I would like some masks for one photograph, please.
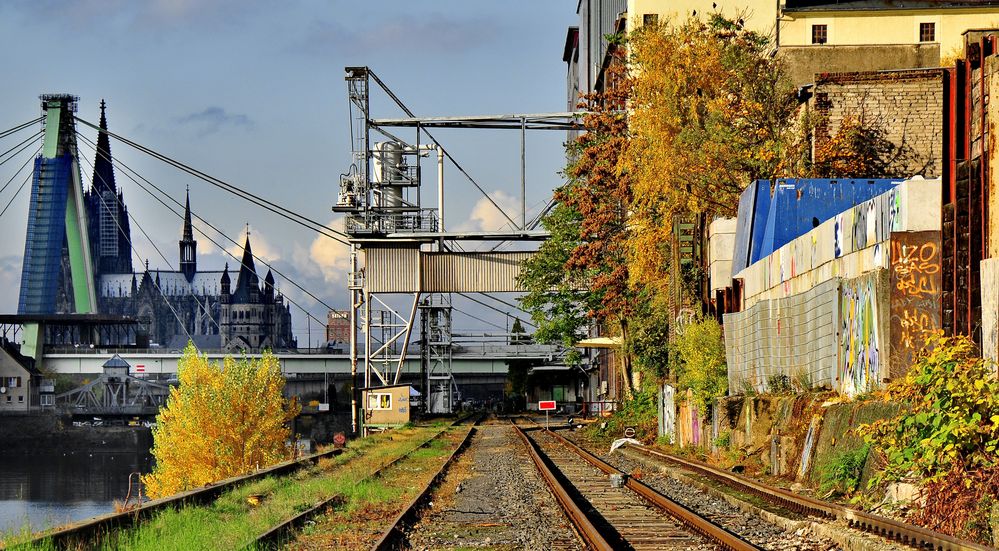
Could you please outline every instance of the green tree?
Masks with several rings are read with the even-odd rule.
[[[189,343],[178,365],[179,386],[172,388],[167,404],[159,413],[153,435],[154,443],[152,452],[156,460],[154,471],[142,479],[150,497],[157,498],[198,487],[223,479],[251,472],[256,468],[266,466],[291,457],[291,451],[285,443],[292,436],[287,423],[299,412],[299,406],[281,396],[285,381],[276,358],[266,351],[260,359],[234,359],[227,356],[221,364],[210,362]]]
[[[677,377],[677,385],[679,389],[692,389],[694,404],[703,412],[719,397],[724,396],[728,389],[727,368],[725,350],[720,324],[714,318],[705,318],[690,323],[683,327],[675,343],[673,369]]]

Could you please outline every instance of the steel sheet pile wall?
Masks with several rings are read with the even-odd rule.
[[[732,393],[739,393],[750,387],[759,392],[766,391],[768,382],[777,374],[797,378],[806,378],[814,384],[832,387],[835,379],[837,356],[837,336],[840,284],[839,280],[829,280],[804,293],[781,299],[759,302],[745,311],[725,315],[725,332],[729,385]]]

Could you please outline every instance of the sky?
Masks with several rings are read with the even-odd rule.
[[[444,1],[192,0],[6,0],[0,4],[0,46],[6,78],[0,90],[0,131],[40,116],[39,93],[70,93],[80,97],[78,117],[97,123],[101,98],[107,100],[109,130],[311,218],[341,228],[343,223],[333,211],[341,175],[351,162],[345,66],[368,65],[418,117],[565,111],[566,67],[561,58],[567,27],[576,24],[575,0]],[[112,138],[112,156],[181,201],[189,185],[192,210],[241,243],[248,223],[254,252],[335,308],[346,308],[346,247],[186,175]],[[437,137],[493,198],[513,215],[519,202],[520,146],[518,131],[449,130],[436,132]],[[148,258],[152,268],[176,269],[181,221],[118,171],[115,177],[131,213],[135,268]],[[12,184],[0,194],[0,210],[14,198],[0,225],[0,312],[16,312],[30,185],[13,197],[28,171],[15,174],[33,151],[33,147],[0,166],[0,187],[13,177]],[[541,209],[562,180],[564,132],[531,132],[527,134],[527,217]],[[445,173],[448,229],[495,230],[503,226],[504,217],[451,167]],[[456,324],[468,329],[488,329],[507,324],[504,316],[469,303],[462,307],[482,320],[458,316]],[[278,277],[279,289],[316,318],[325,319],[327,308]],[[220,269],[230,258],[198,234],[199,269]],[[382,96],[372,96],[372,117],[403,117]],[[94,151],[81,140],[83,180],[89,187]],[[295,331],[304,345],[308,328],[305,315],[295,307]],[[436,205],[434,173],[423,194],[424,205]],[[30,130],[0,140],[2,152],[30,135]],[[141,226],[170,262],[164,261],[135,225]],[[96,133],[80,124],[77,130],[95,142]],[[322,330],[312,321],[313,342]]]

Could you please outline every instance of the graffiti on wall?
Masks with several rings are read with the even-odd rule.
[[[981,261],[981,279],[982,331],[982,352],[984,357],[993,361],[999,361],[999,258],[992,258]]]
[[[840,300],[840,321],[841,325],[838,379],[841,392],[851,397],[871,390],[877,383],[881,367],[881,344],[882,340],[880,324],[876,277],[871,276],[843,281]]]
[[[891,292],[890,311],[891,356],[890,377],[895,378],[903,375],[912,364],[915,354],[924,347],[926,338],[941,327],[941,314],[940,305],[942,282],[940,244],[940,233],[935,231],[920,232],[901,232],[892,234],[890,242],[890,288]]]

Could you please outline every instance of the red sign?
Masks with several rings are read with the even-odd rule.
[[[135,371],[138,372],[143,373],[145,372],[145,368],[144,364],[137,364],[135,367]]]
[[[539,411],[552,411],[556,409],[556,401],[539,401]]]

